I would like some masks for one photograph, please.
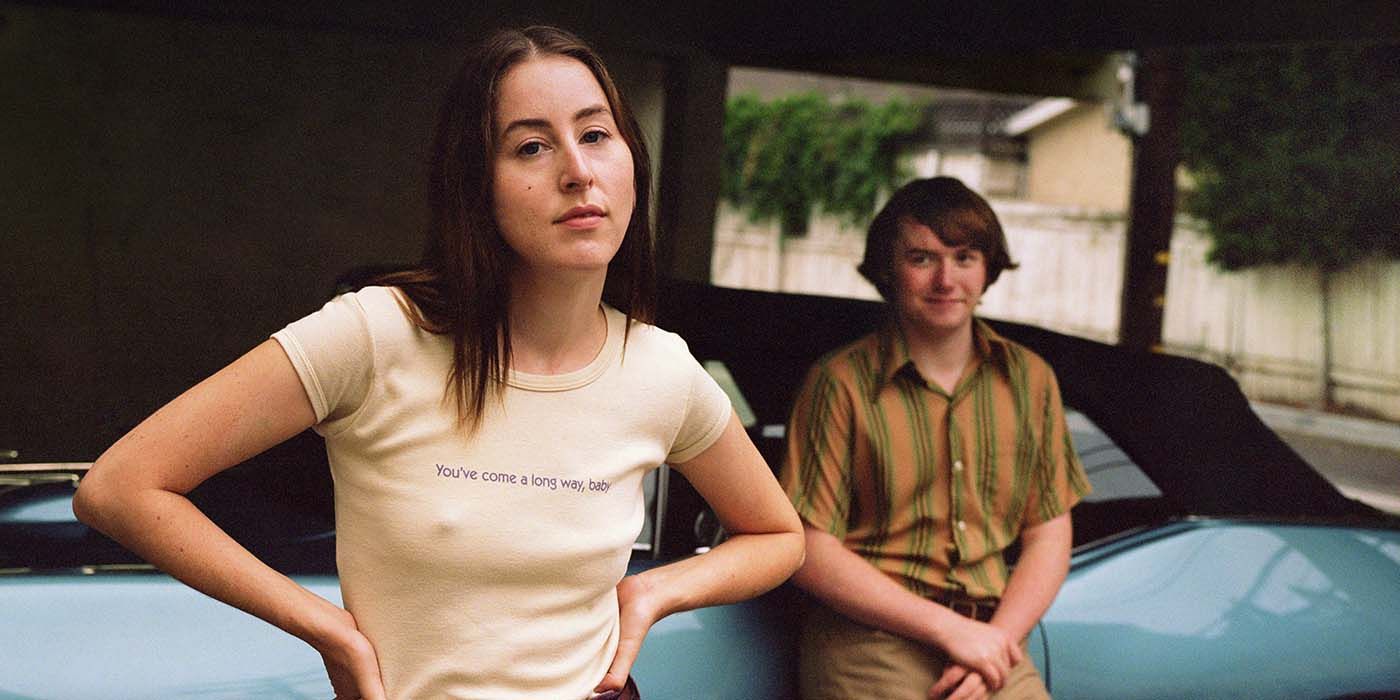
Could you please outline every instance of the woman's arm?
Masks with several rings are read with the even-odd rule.
[[[781,584],[803,561],[803,539],[801,523],[771,472],[733,413],[717,441],[691,460],[673,466],[685,476],[715,512],[730,538],[704,555],[691,557],[623,579],[617,588],[622,619],[619,647],[613,663],[597,690],[621,689],[640,649],[643,638],[652,624],[672,613],[712,605],[732,603],[752,598]]]
[[[373,649],[346,611],[317,596],[260,561],[200,512],[184,495],[211,476],[237,464],[305,430],[315,422],[314,411],[289,359],[275,341],[268,340],[157,411],[103,453],[81,482],[72,506],[79,519],[104,533],[164,571],[201,592],[254,615],[308,642],[322,654],[338,696],[381,698],[383,693]]]

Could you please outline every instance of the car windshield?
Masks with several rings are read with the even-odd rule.
[[[1119,446],[1090,419],[1079,411],[1069,408],[1066,412],[1066,420],[1074,446],[1094,490],[1084,499],[1089,502],[1100,502],[1131,498],[1143,498],[1162,497],[1162,492]]]

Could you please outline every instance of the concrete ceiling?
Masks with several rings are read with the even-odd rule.
[[[1057,2],[798,2],[770,0],[739,2],[606,2],[599,0],[512,2],[489,0],[474,3],[434,1],[314,0],[289,4],[280,0],[110,0],[106,2],[52,2],[38,3],[242,21],[457,38],[497,25],[545,22],[573,28],[602,47],[667,55],[700,54],[724,64],[791,69],[892,81],[936,84],[1016,93],[1089,97],[1109,95],[1114,88],[1108,53],[1156,47],[1304,41],[1400,41],[1400,4],[1390,0],[1362,0],[1346,3],[1246,0],[1223,2],[1064,0]]]

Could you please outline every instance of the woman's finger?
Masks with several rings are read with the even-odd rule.
[[[640,641],[623,637],[619,643],[618,649],[610,668],[593,692],[603,692],[611,690],[620,690],[624,687],[632,666],[640,650]]]

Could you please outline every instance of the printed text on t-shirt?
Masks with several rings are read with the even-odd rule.
[[[589,492],[606,493],[611,485],[605,480],[566,478],[529,473],[521,473],[472,469],[468,467],[452,466],[435,463],[436,475],[443,478],[479,482],[483,482],[506,486],[527,487],[546,489],[553,491],[562,489],[579,493]]]

